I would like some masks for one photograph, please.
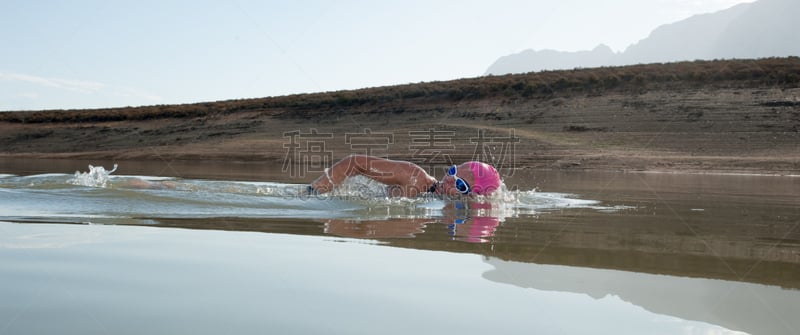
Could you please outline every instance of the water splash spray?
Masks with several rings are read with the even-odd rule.
[[[84,172],[76,171],[74,177],[67,182],[71,184],[90,187],[107,188],[110,174],[116,171],[118,167],[118,164],[114,164],[113,169],[108,171],[102,166],[97,166],[89,165],[89,172]]]

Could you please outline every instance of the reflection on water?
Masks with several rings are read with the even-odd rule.
[[[401,238],[406,237],[413,238],[425,233],[429,225],[446,225],[448,230],[446,234],[455,240],[478,243],[485,243],[490,242],[497,228],[506,217],[496,211],[491,202],[467,201],[457,200],[444,202],[440,215],[433,217],[413,218],[394,218],[390,217],[379,220],[329,219],[324,221],[325,233],[344,237],[365,238]]]
[[[494,235],[495,230],[501,223],[499,218],[488,216],[474,216],[458,218],[448,217],[436,219],[413,218],[407,219],[398,218],[379,220],[331,219],[324,221],[324,233],[344,237],[377,239],[382,238],[414,238],[426,232],[429,226],[443,224],[447,226],[447,234],[454,240],[477,243],[488,243]]]
[[[0,333],[88,333],[132,333],[131,316],[153,320],[151,332],[307,332],[433,333],[452,332],[551,333],[725,333],[782,334],[799,333],[800,326],[792,314],[800,302],[800,177],[779,177],[537,171],[520,170],[505,180],[510,190],[499,199],[398,199],[350,194],[316,197],[301,194],[302,181],[246,173],[242,166],[208,172],[221,180],[182,178],[144,168],[134,176],[122,162],[116,172],[86,170],[86,166],[53,174],[22,175],[19,169],[0,170],[0,241]],[[442,323],[442,311],[482,323]],[[414,323],[396,323],[397,315],[416,315]],[[310,324],[299,316],[311,312],[320,323]],[[89,316],[96,320],[93,324],[72,322]],[[48,325],[34,321],[44,316],[56,321]]]
[[[86,334],[103,333],[126,334],[157,333],[193,334],[246,333],[283,333],[480,334],[494,333],[511,334],[550,333],[588,334],[708,334],[736,334],[725,327],[645,309],[621,296],[595,298],[572,292],[535,287],[511,286],[494,280],[495,272],[505,270],[496,259],[471,254],[395,248],[355,240],[293,235],[122,226],[27,225],[0,222],[0,256],[2,285],[0,289],[0,330],[12,334]],[[562,275],[538,264],[519,265],[543,276]],[[593,278],[597,270],[584,269],[585,278]],[[504,274],[516,277],[527,270]]]
[[[755,334],[791,334],[800,329],[800,321],[795,317],[800,295],[799,290],[783,290],[778,287],[738,282],[668,276],[611,270],[547,265],[535,266],[525,263],[503,261],[495,258],[490,258],[485,261],[495,268],[482,276],[491,281],[510,284],[522,288],[531,288],[544,291],[581,293],[596,299],[614,297],[641,307],[649,312],[677,317],[686,320],[694,320]]]

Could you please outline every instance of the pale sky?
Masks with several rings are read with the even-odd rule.
[[[527,49],[571,51],[589,50],[602,43],[618,52],[646,37],[654,28],[699,14],[713,12],[754,0],[604,0],[456,1],[242,1],[79,1],[2,0],[0,6],[0,111],[17,110],[94,108],[199,102],[340,90],[481,76],[497,58]]]

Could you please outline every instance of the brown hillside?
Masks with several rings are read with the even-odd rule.
[[[71,157],[127,159],[151,159],[165,156],[176,159],[284,161],[294,135],[325,134],[323,149],[335,159],[350,153],[371,153],[428,164],[442,164],[476,157],[478,142],[498,146],[513,140],[502,160],[509,167],[711,171],[800,174],[800,57],[753,60],[703,61],[544,72],[372,88],[358,90],[191,104],[84,110],[63,110],[0,113],[0,152],[7,157]],[[353,139],[373,142],[356,143]]]

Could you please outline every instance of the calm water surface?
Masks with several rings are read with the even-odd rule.
[[[517,170],[505,180],[509,189],[500,197],[475,201],[431,198],[386,199],[374,185],[356,180],[352,191],[323,197],[297,195],[305,181],[281,176],[279,168],[246,163],[117,162],[120,168],[109,175],[114,162],[53,161],[0,161],[0,334],[80,334],[359,333],[407,333],[728,334],[800,334],[800,226],[800,178],[543,171]]]

